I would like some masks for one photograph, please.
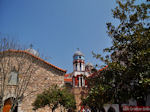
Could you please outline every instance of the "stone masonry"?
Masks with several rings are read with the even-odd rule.
[[[28,84],[27,88],[24,93],[21,101],[19,101],[18,108],[18,112],[34,112],[32,104],[34,101],[37,95],[37,94],[41,93],[46,89],[48,89],[51,85],[55,85],[55,84],[61,87],[62,86],[64,85],[64,75],[66,72],[66,71],[53,65],[30,53],[26,51],[13,50],[9,50],[4,52],[5,55],[0,59],[9,57],[9,60],[12,60],[10,65],[9,63],[6,68],[8,69],[7,75],[11,70],[8,67],[13,65],[15,69],[19,69],[21,67],[22,71],[28,69],[25,67],[29,65],[27,64],[31,64],[31,68],[35,68],[33,73],[30,70],[31,75],[30,80]],[[10,89],[6,89],[4,95],[3,99],[4,101],[8,99],[10,97],[16,97],[16,95],[13,91],[11,94],[7,91],[10,91]],[[38,109],[36,112],[50,112],[50,108],[46,107],[42,109]],[[19,80],[19,82],[22,78],[26,77],[23,73],[23,72],[18,74]],[[18,85],[12,87],[12,85],[10,85],[6,84],[7,88],[10,86],[10,88],[16,88],[17,86]],[[23,62],[22,64],[23,66],[19,66],[17,61],[21,61]],[[58,112],[61,110],[57,109],[56,112]],[[15,61],[13,60],[18,59]],[[2,62],[7,62],[5,61],[4,61]],[[1,81],[0,84],[2,84]],[[8,82],[7,80],[6,83]],[[0,67],[2,67],[1,65]],[[11,66],[10,68],[12,68]],[[1,75],[0,77],[2,77]],[[60,109],[62,109],[61,107]]]

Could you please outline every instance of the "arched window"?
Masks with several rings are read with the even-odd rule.
[[[115,109],[112,107],[110,107],[108,111],[109,112],[115,112]]]
[[[13,72],[10,72],[8,79],[8,84],[11,85],[17,85],[18,81],[18,73],[15,71],[11,71]]]
[[[81,85],[80,83],[81,87],[83,86],[82,82],[83,83],[82,79],[83,79],[82,75],[80,78],[80,81]]]
[[[77,72],[77,64],[75,64],[75,68]]]
[[[80,62],[80,71],[82,71],[82,64]]]

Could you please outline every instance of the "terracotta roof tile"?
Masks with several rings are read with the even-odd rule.
[[[70,74],[65,74],[64,77],[68,77],[69,75]]]
[[[108,67],[108,65],[104,66],[106,67],[101,68],[98,72],[102,71]]]
[[[88,77],[92,77],[96,75],[98,71],[99,72],[102,71],[108,67],[108,65],[106,65],[106,66],[100,69],[96,72],[95,72]]]
[[[72,82],[72,78],[68,79],[64,79],[65,82]]]
[[[52,64],[47,62],[39,57],[36,56],[31,53],[24,50],[15,50],[11,49],[3,52],[12,52],[25,53],[29,55],[30,55],[38,60],[39,60],[50,66],[51,66],[61,71],[66,73],[66,70],[64,70]]]

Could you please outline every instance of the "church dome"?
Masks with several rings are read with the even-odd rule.
[[[79,50],[75,52],[74,55],[75,56],[84,56],[84,54],[80,51]]]
[[[85,65],[88,66],[94,67],[93,66],[93,64],[89,62]]]
[[[30,48],[26,50],[27,52],[31,53],[36,56],[39,56],[39,52],[34,49]]]

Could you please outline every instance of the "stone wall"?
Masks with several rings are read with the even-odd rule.
[[[27,96],[22,102],[21,106],[23,111],[24,112],[32,112],[32,104],[34,101],[37,95],[37,94],[42,93],[44,89],[48,89],[51,85],[57,84],[59,86],[63,86],[64,82],[64,78],[63,76],[59,76],[59,74],[56,74],[41,67],[39,67],[39,68],[36,72],[36,73],[32,75],[31,79],[31,83],[29,83],[29,85],[24,95]]]
[[[85,98],[87,96],[88,90],[86,87],[73,87],[72,90],[73,95],[74,94],[76,102],[76,110],[77,112],[81,110],[82,105],[81,104],[82,101],[81,98]]]
[[[42,93],[45,89],[47,89],[52,85],[57,85],[60,87],[64,85],[64,76],[65,72],[61,70],[59,70],[59,68],[52,65],[48,63],[37,57],[36,57],[29,53],[27,53],[23,51],[19,52],[7,52],[2,56],[1,54],[0,61],[0,68],[4,67],[3,68],[3,71],[5,71],[5,73],[2,72],[2,68],[0,74],[0,79],[5,75],[6,77],[5,85],[5,89],[3,98],[4,102],[5,100],[11,97],[16,98],[17,95],[16,90],[17,87],[21,87],[21,84],[28,84],[28,85],[23,95],[23,98],[20,102],[19,100],[18,108],[18,112],[35,112],[33,109],[32,103],[34,102],[37,95],[38,94]],[[19,82],[21,82],[16,85],[8,85],[9,73],[10,73],[12,69],[14,69],[18,72]],[[49,108],[42,108],[44,109],[40,109],[36,112],[50,112]],[[26,77],[27,81],[27,83],[22,83]],[[0,87],[2,87],[2,80],[1,79],[0,81]]]

